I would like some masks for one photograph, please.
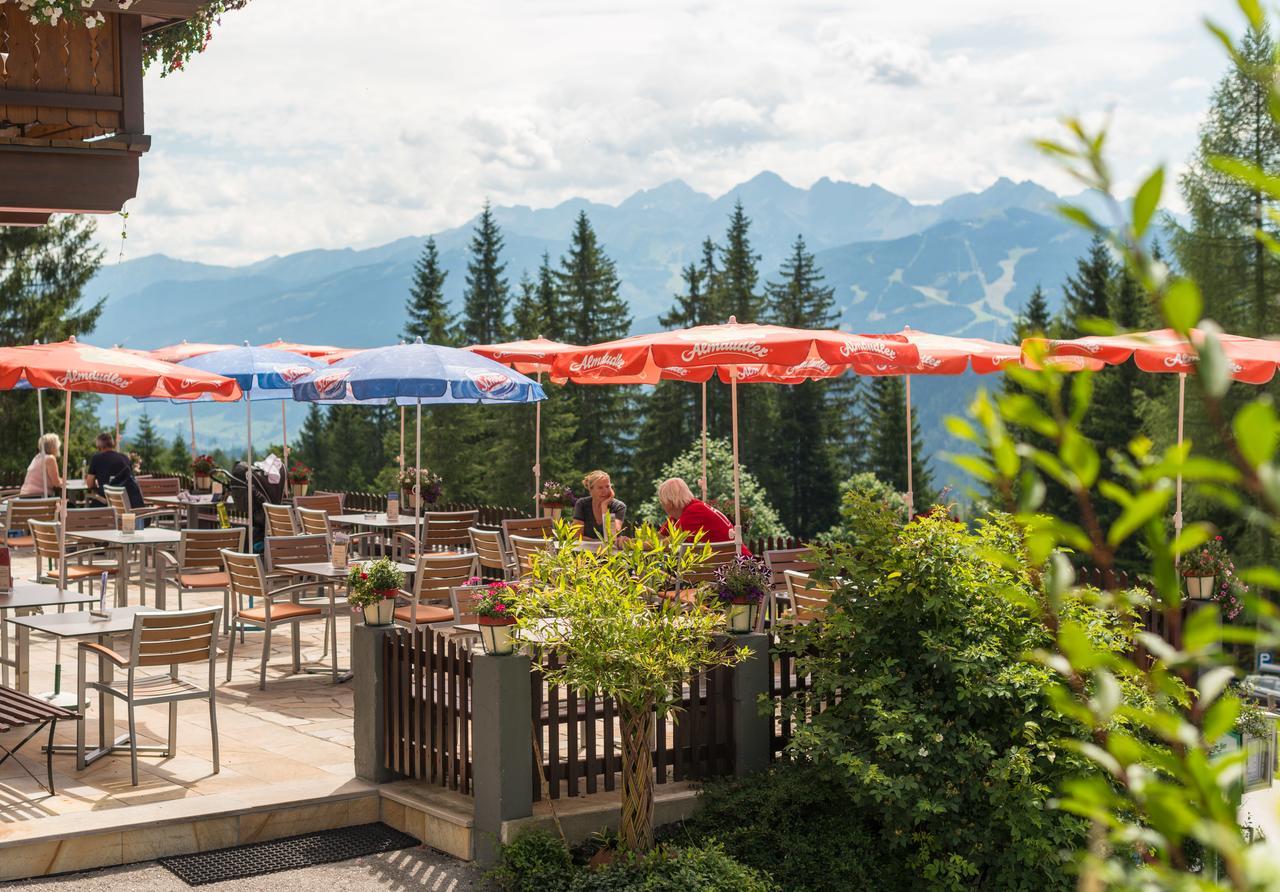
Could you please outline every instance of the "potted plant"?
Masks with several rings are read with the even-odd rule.
[[[211,488],[211,475],[215,465],[214,459],[208,455],[199,455],[192,460],[191,465],[194,489],[201,492],[208,492]]]
[[[142,466],[143,464],[141,454],[131,451],[127,454],[134,474],[137,475],[142,471]]]
[[[1218,535],[1200,547],[1182,555],[1179,561],[1179,569],[1186,581],[1188,594],[1191,599],[1208,601],[1214,599],[1217,577],[1222,576],[1224,584],[1233,573],[1234,567],[1227,553],[1222,536]]]
[[[539,494],[539,502],[543,515],[554,520],[560,517],[565,507],[572,506],[575,500],[571,488],[556,481],[548,480],[544,484]]]
[[[739,634],[750,632],[754,627],[761,602],[770,588],[772,580],[770,572],[763,559],[748,555],[739,555],[731,562],[716,570],[713,586],[716,596],[725,608],[729,631]]]
[[[404,576],[390,559],[385,557],[366,564],[352,565],[347,577],[348,593],[348,603],[362,611],[366,625],[387,625],[393,622],[396,598],[404,583]]]
[[[313,471],[307,466],[298,462],[294,462],[288,472],[288,480],[294,497],[304,496],[307,494]]]
[[[483,593],[474,599],[474,609],[481,631],[483,647],[486,653],[498,655],[510,655],[514,650],[515,641],[511,634],[511,628],[517,621],[515,598],[517,591],[514,587],[500,580],[489,584]]]
[[[418,509],[422,505],[434,505],[442,494],[443,484],[442,478],[425,467],[421,469],[406,467],[398,474],[399,483],[402,494],[402,504]]]

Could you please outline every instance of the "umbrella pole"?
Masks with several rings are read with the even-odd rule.
[[[65,586],[65,566],[66,544],[65,538],[67,515],[67,487],[63,485],[60,503],[59,548],[58,568],[59,572],[59,588]],[[53,696],[48,699],[55,703],[59,700],[61,677],[61,635],[56,639],[55,672]],[[64,417],[64,445],[69,439],[72,398],[72,393],[69,389],[66,393]],[[68,462],[66,447],[63,451],[63,479],[65,482]]]
[[[120,440],[119,398],[117,394],[115,398],[115,424],[114,433],[117,451],[121,449],[122,444]]]
[[[535,483],[534,508],[534,516],[537,517],[540,509],[539,500],[541,484],[540,448],[541,434],[541,400],[535,402],[535,460],[533,468]],[[538,383],[542,383],[540,370],[536,375]]]
[[[193,460],[198,456],[197,447],[194,418],[194,412],[192,403],[188,400],[191,453]]]
[[[702,456],[702,476],[700,481],[701,495],[703,501],[707,501],[709,484],[708,475],[708,446],[707,423],[707,382],[703,381],[701,387],[702,391],[701,410],[701,434]]]
[[[418,543],[418,550],[421,554],[425,548],[422,539],[421,519],[422,513],[421,508],[423,500],[421,490],[421,397],[420,394],[417,398],[416,413],[416,454],[414,491],[416,495],[415,516],[415,537]]]
[[[1180,449],[1184,439],[1184,418],[1186,373],[1182,371],[1179,376],[1177,435],[1177,444]],[[1176,478],[1175,512],[1173,518],[1175,534],[1175,539],[1179,536],[1183,526],[1182,505],[1182,475],[1180,469]]]
[[[733,472],[735,540],[740,547],[743,542],[741,523],[740,498],[740,471],[738,425],[737,366],[732,366],[731,371],[731,402],[733,437],[733,455],[734,465]]]
[[[287,435],[287,429],[286,408],[285,401],[280,400],[281,414],[282,436],[282,448],[284,467],[285,465],[286,477],[289,464],[289,451]]]
[[[400,427],[399,450],[399,469],[402,473],[404,469],[404,455],[405,449],[404,445],[405,433],[405,407],[400,405]]]
[[[249,554],[254,554],[254,534],[252,522],[253,498],[252,486],[253,474],[252,418],[251,409],[251,400],[246,396],[245,400],[246,408],[246,424],[247,438],[246,457],[248,466],[246,474],[248,541],[248,550]]]
[[[43,441],[45,433],[44,426],[42,398],[42,390],[36,387],[38,411],[39,439],[38,451],[43,460]],[[42,492],[45,497],[48,497],[47,473],[47,462],[41,462],[42,482]],[[68,447],[68,445],[65,441],[62,446],[64,453]]]
[[[907,489],[906,493],[907,509],[907,520],[910,521],[914,514],[913,469],[912,417],[911,400],[911,376],[906,374],[905,379],[906,444],[907,466]]]

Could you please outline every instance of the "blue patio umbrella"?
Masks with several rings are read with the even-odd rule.
[[[246,406],[247,463],[251,470],[253,465],[251,403],[262,400],[294,400],[293,384],[326,367],[323,361],[285,351],[247,345],[203,354],[181,361],[180,365],[232,378],[240,386]],[[253,491],[248,485],[248,538],[249,552],[254,551],[252,513]],[[284,459],[287,473],[288,460],[287,429],[285,418],[285,407],[282,401],[281,412]]]
[[[420,337],[412,343],[370,349],[338,362],[295,383],[292,390],[296,399],[322,403],[354,403],[416,405],[416,469],[421,469],[421,405],[456,404],[519,405],[546,399],[543,388],[535,381],[503,365],[468,351],[424,343]],[[420,513],[416,513],[415,532],[420,543]]]

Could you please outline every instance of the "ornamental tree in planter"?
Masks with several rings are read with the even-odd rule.
[[[663,596],[675,578],[686,575],[710,556],[706,546],[681,549],[686,537],[679,531],[665,542],[651,525],[641,526],[631,540],[618,539],[616,548],[593,553],[576,547],[576,534],[564,523],[557,528],[560,549],[534,559],[531,584],[521,592],[516,628],[563,657],[557,669],[542,668],[548,683],[573,687],[585,696],[603,695],[617,701],[622,747],[622,808],[620,830],[622,844],[631,851],[645,851],[653,845],[653,774],[649,742],[656,716],[669,717],[681,707],[680,686],[693,672],[738,663],[748,652],[719,646],[715,639],[725,626],[725,615],[706,589],[697,603],[686,607]],[[556,623],[541,622],[554,616]]]

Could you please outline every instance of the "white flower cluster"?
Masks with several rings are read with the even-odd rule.
[[[20,10],[30,14],[29,19],[34,26],[44,23],[56,25],[64,15],[81,21],[90,29],[106,23],[105,15],[101,12],[83,12],[93,5],[94,0],[17,0]],[[127,9],[135,0],[117,0],[117,5],[122,9]]]

